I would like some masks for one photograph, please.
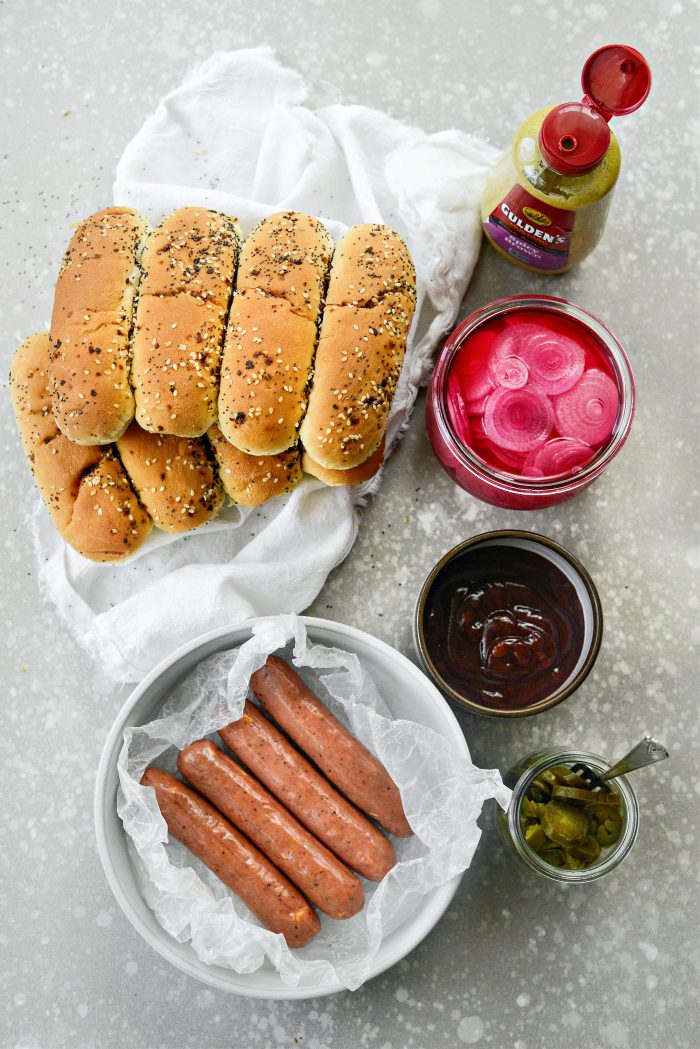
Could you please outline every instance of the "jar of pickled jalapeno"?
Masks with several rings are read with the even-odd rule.
[[[504,782],[514,790],[507,813],[498,810],[496,820],[502,839],[528,868],[541,876],[563,883],[576,883],[596,880],[616,868],[629,853],[637,837],[639,822],[639,809],[635,793],[625,777],[617,777],[602,787],[593,785],[572,768],[581,762],[599,776],[613,766],[597,754],[551,747],[523,759],[504,776]]]

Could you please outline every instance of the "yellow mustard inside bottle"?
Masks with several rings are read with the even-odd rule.
[[[647,62],[639,52],[625,45],[610,45],[597,50],[585,64],[582,76],[584,100],[545,108],[533,113],[520,127],[510,148],[501,156],[490,175],[483,194],[481,212],[483,231],[493,247],[517,264],[539,273],[563,273],[594,251],[603,234],[614,187],[620,174],[621,158],[619,143],[608,127],[611,117],[630,113],[640,107],[650,92],[651,76]]]

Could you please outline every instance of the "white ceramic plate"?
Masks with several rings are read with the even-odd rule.
[[[179,943],[163,930],[142,897],[127,850],[126,837],[116,810],[117,762],[125,728],[153,721],[172,690],[203,660],[214,653],[239,646],[251,636],[253,620],[234,627],[219,628],[188,643],[154,669],[131,694],[114,723],[101,756],[95,792],[95,820],[98,850],[105,873],[116,900],[134,927],[157,952],[181,970],[211,986],[245,996],[275,999],[311,998],[344,990],[341,984],[320,988],[309,981],[294,988],[284,984],[274,969],[264,967],[253,973],[239,974],[230,969],[201,962],[188,943]],[[402,697],[389,705],[394,715],[428,726],[445,737],[457,754],[468,757],[468,749],[459,724],[444,698],[432,683],[414,664],[385,643],[355,628],[317,618],[301,617],[312,641],[355,653],[373,678],[381,695]],[[427,935],[447,908],[462,878],[457,876],[427,896],[408,904],[396,927],[382,942],[370,974],[374,977],[399,961]]]

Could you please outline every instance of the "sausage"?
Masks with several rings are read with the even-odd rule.
[[[399,837],[408,837],[413,834],[404,812],[399,790],[382,764],[341,723],[309,688],[293,668],[275,656],[270,656],[265,666],[252,675],[251,687],[256,697],[267,712],[346,797],[375,820],[386,830]]]
[[[180,751],[177,762],[179,772],[297,885],[309,900],[330,917],[337,919],[347,919],[360,911],[364,904],[364,893],[361,882],[323,845],[298,822],[273,796],[244,769],[233,761],[208,739],[201,739]]]
[[[290,948],[303,947],[321,930],[319,917],[299,892],[278,869],[212,806],[187,786],[165,771],[152,767],[143,774],[140,785],[154,788],[161,813],[167,824],[169,833],[192,852],[241,899],[269,930],[282,934]]]
[[[396,863],[393,846],[388,839],[329,784],[268,720],[253,703],[246,701],[242,718],[219,730],[220,736],[231,750],[301,823],[337,856],[361,875],[373,881],[380,881]]]

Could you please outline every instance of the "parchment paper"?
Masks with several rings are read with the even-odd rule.
[[[387,704],[354,654],[312,643],[297,616],[285,615],[256,622],[252,638],[237,649],[217,654],[202,662],[172,694],[157,721],[125,731],[119,762],[118,811],[129,839],[129,847],[143,895],[162,927],[180,942],[190,940],[199,959],[247,974],[266,964],[273,966],[286,984],[294,986],[307,977],[322,987],[339,981],[349,989],[357,989],[367,978],[383,937],[399,924],[401,908],[413,894],[426,895],[469,866],[481,833],[476,822],[486,798],[496,798],[505,809],[510,794],[496,770],[479,770],[439,734],[414,722],[392,718]],[[304,948],[290,951],[281,935],[267,931],[241,902],[182,845],[170,840],[151,788],[140,787],[139,780],[150,763],[175,773],[177,750],[206,735],[222,746],[215,731],[241,716],[251,674],[262,666],[271,652],[291,661],[328,706],[384,764],[399,787],[414,837],[393,840],[399,863],[378,885],[363,879],[366,899],[365,909],[350,920],[339,921],[323,916],[321,933]]]

